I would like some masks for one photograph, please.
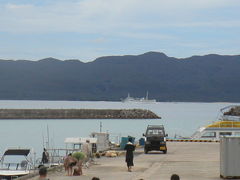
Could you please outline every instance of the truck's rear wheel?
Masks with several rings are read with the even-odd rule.
[[[164,150],[163,153],[166,154],[167,152],[167,150]]]
[[[148,154],[148,150],[146,149],[144,149],[144,153],[147,154]]]

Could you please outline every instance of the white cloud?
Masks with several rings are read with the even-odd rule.
[[[167,35],[159,33],[153,33],[147,32],[149,33],[143,32],[145,33],[134,32],[136,33],[132,32],[133,33],[129,32],[131,33],[119,33],[119,36],[130,38],[143,39],[152,39],[156,40],[171,39],[176,39],[177,37],[169,35]]]
[[[25,4],[18,0],[13,1],[9,0],[8,3],[0,3],[0,32],[6,32],[17,33],[12,36],[10,35],[0,42],[1,46],[0,50],[2,55],[5,51],[6,56],[27,57],[44,57],[51,56],[67,58],[81,57],[86,58],[96,57],[101,55],[142,53],[150,50],[163,51],[173,55],[182,54],[187,49],[186,53],[197,54],[197,51],[205,53],[209,51],[215,47],[216,51],[225,45],[234,52],[237,50],[239,39],[237,35],[240,25],[240,0],[134,0],[60,0],[56,1],[50,0],[42,0],[41,3],[34,3],[30,0]],[[224,44],[218,47],[220,37]],[[47,47],[42,37],[43,37],[49,42]],[[222,29],[216,33],[216,28]],[[233,42],[228,42],[228,39],[233,39]],[[8,51],[6,51],[6,44],[8,44]],[[67,32],[61,38],[63,32]],[[51,40],[50,36],[54,36]]]
[[[143,27],[144,28],[158,26],[211,26],[215,25],[224,27],[227,26],[239,26],[239,21],[233,19],[232,22],[221,21],[218,19],[214,19],[208,22],[208,19],[201,19],[197,22],[191,18],[200,13],[207,8],[220,8],[225,7],[240,6],[240,2],[235,0],[202,0],[200,1],[192,0],[113,0],[83,0],[79,1],[61,1],[54,4],[48,4],[44,6],[39,6],[28,4],[13,4],[8,3],[0,8],[0,27],[1,31],[22,32],[69,32],[92,33],[96,32],[105,33],[112,32],[119,30]],[[234,18],[239,19],[239,17]]]
[[[105,43],[107,41],[106,38],[100,37],[92,40],[91,41],[91,42],[96,43]]]
[[[210,27],[217,28],[229,28],[240,27],[240,20],[215,20],[201,21],[195,22],[191,21],[187,20],[189,21],[177,22],[167,22],[163,24],[159,23],[148,23],[149,27],[147,27],[142,24],[136,24],[136,27],[144,29],[146,29],[150,27],[153,28],[157,28],[170,27],[168,28],[175,27],[186,28],[190,27],[191,28],[199,27],[212,28]]]
[[[5,6],[7,10],[19,10],[17,9],[21,10],[25,10],[33,8],[33,6],[29,4],[24,4],[20,5],[14,4],[6,4],[6,6]]]

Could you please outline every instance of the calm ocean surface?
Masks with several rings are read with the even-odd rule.
[[[111,137],[112,141],[118,141],[118,137],[130,135],[135,137],[138,139],[142,137],[142,133],[144,132],[148,124],[164,124],[167,132],[171,138],[176,134],[183,136],[191,136],[198,127],[206,125],[217,120],[220,114],[220,109],[226,106],[233,105],[240,105],[239,103],[195,103],[173,102],[160,102],[151,104],[135,103],[109,102],[104,102],[100,101],[96,102],[72,101],[0,101],[0,108],[78,108],[115,109],[125,109],[134,108],[149,109],[163,118],[159,120],[78,120],[4,120],[0,120],[0,156],[4,151],[6,149],[12,147],[23,147],[32,148],[37,152],[37,157],[41,156],[43,146],[43,142],[47,142],[47,126],[49,130],[49,134],[50,146],[56,148],[61,148],[65,147],[64,140],[67,137],[87,137],[93,132],[99,132],[100,128],[100,122],[102,122],[102,132],[109,132]]]

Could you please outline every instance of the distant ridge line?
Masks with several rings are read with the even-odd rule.
[[[155,99],[159,102],[220,102],[240,102],[240,55],[232,56],[211,54],[203,56],[194,56],[187,58],[180,58],[168,57],[163,53],[153,52],[150,52],[139,55],[133,56],[128,55],[124,56],[110,56],[98,58],[94,61],[86,63],[76,60],[69,60],[63,61],[52,58],[46,58],[39,61],[8,61],[0,60],[0,100],[50,100],[93,101],[119,101],[129,93],[137,97],[144,97],[147,90],[151,93],[149,99]]]

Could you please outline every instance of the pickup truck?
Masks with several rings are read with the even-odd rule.
[[[146,154],[150,151],[154,150],[158,151],[162,151],[165,155],[167,152],[166,137],[169,135],[165,134],[165,130],[163,125],[148,125],[147,129],[145,134],[142,135],[146,137],[146,139],[144,149],[145,154]]]

